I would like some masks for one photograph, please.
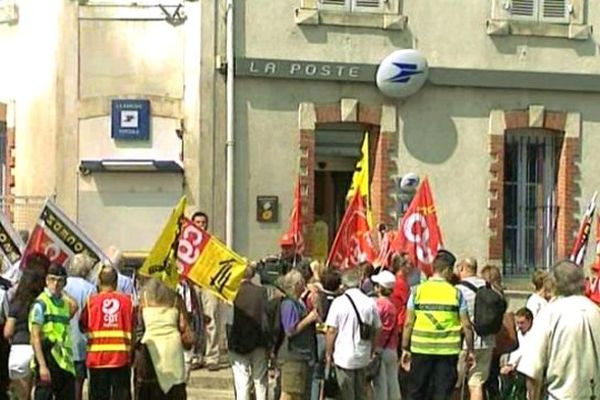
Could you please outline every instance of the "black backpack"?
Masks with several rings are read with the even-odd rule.
[[[467,281],[461,281],[459,284],[474,292],[475,292],[475,299],[474,314],[472,318],[474,329],[478,336],[482,336],[496,334],[501,330],[503,322],[503,317],[507,307],[507,303],[503,296],[492,288],[489,282],[478,288],[473,284]]]
[[[283,342],[285,336],[281,322],[281,304],[285,298],[284,296],[280,297],[276,297],[269,300],[267,304],[267,317],[269,326],[268,339],[268,344],[273,353],[276,355]]]

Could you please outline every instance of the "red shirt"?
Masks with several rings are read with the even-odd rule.
[[[402,330],[405,321],[406,313],[406,306],[409,298],[410,292],[410,286],[409,286],[405,276],[400,271],[396,275],[396,281],[395,286],[391,295],[390,299],[394,305],[397,311],[397,324],[400,331]]]
[[[399,328],[397,324],[397,312],[396,308],[389,298],[379,297],[375,300],[382,325],[382,332],[379,338],[378,348],[382,348],[385,346],[386,349],[396,350],[398,346],[398,336]]]

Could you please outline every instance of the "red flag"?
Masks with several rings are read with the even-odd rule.
[[[376,253],[373,247],[372,239],[370,235],[369,226],[367,218],[367,211],[362,196],[357,191],[346,209],[345,213],[331,248],[329,256],[327,261],[327,265],[334,265],[339,268],[346,269],[354,267],[360,262],[365,261],[373,262],[376,257]]]
[[[301,191],[300,182],[298,182],[296,187],[294,201],[292,211],[290,217],[290,226],[286,234],[293,239],[296,254],[302,255],[304,251],[304,242],[302,230],[302,206]]]
[[[570,256],[570,260],[582,267],[586,252],[594,214],[596,206],[596,201],[597,193],[595,192],[587,207],[586,211],[581,222],[579,230]]]
[[[394,240],[395,232],[389,230],[384,232],[380,235],[379,250],[378,256],[374,262],[374,266],[382,266],[387,268],[391,268],[391,262],[392,256],[394,252],[391,246],[392,241]]]
[[[427,178],[425,178],[400,223],[398,232],[391,245],[392,250],[401,253],[407,253],[413,264],[418,267],[429,277],[432,273],[432,263],[437,252],[443,245],[442,235],[438,223],[435,205]]]
[[[61,249],[56,240],[55,240],[45,231],[44,226],[39,223],[34,228],[33,232],[32,232],[23,254],[23,260],[26,260],[29,254],[36,253],[40,253],[44,254],[49,258],[51,262],[55,262],[62,265],[70,257],[67,253]],[[21,267],[25,267],[23,263]]]

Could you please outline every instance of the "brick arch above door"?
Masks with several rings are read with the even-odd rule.
[[[315,168],[315,133],[317,125],[323,123],[359,123],[368,126],[371,133],[375,133],[377,137],[375,151],[371,152],[373,156],[373,175],[371,179],[371,200],[374,224],[392,222],[394,209],[393,188],[395,184],[392,178],[396,171],[396,165],[393,161],[397,153],[397,122],[396,107],[392,105],[372,105],[360,103],[357,99],[342,98],[338,103],[300,103],[298,112],[299,122],[299,171],[303,209],[303,223],[308,255],[312,248],[312,230],[315,220],[314,210],[315,180],[314,172]]]
[[[506,135],[516,129],[542,129],[561,136],[562,140],[558,162],[557,191],[557,205],[559,210],[556,234],[556,253],[557,259],[565,258],[569,255],[578,223],[575,215],[578,211],[578,204],[576,197],[579,181],[579,172],[577,164],[579,157],[581,130],[581,117],[579,113],[557,110],[546,110],[544,106],[532,105],[526,109],[516,110],[494,110],[490,113],[489,136],[489,154],[491,158],[490,169],[488,215],[488,227],[490,231],[488,251],[488,258],[491,263],[501,264],[503,259],[504,243],[503,231],[504,227],[504,177],[505,143]]]

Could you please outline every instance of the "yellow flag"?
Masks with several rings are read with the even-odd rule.
[[[198,285],[210,291],[217,296],[228,302],[233,302],[242,281],[247,264],[246,260],[234,252],[216,238],[205,232],[198,246],[200,253],[196,261],[187,274],[187,278],[191,280]]]
[[[177,240],[180,232],[182,219],[184,215],[185,208],[187,201],[185,196],[183,196],[173,211],[162,232],[149,255],[145,260],[139,271],[141,275],[154,277],[162,281],[170,287],[175,288],[180,280],[177,264]]]
[[[370,197],[369,182],[369,133],[366,131],[361,148],[361,159],[357,162],[353,176],[351,185],[346,197],[347,201],[351,201],[357,190],[362,197],[365,198],[365,203],[367,210],[367,220],[370,228],[372,225],[372,221]]]

